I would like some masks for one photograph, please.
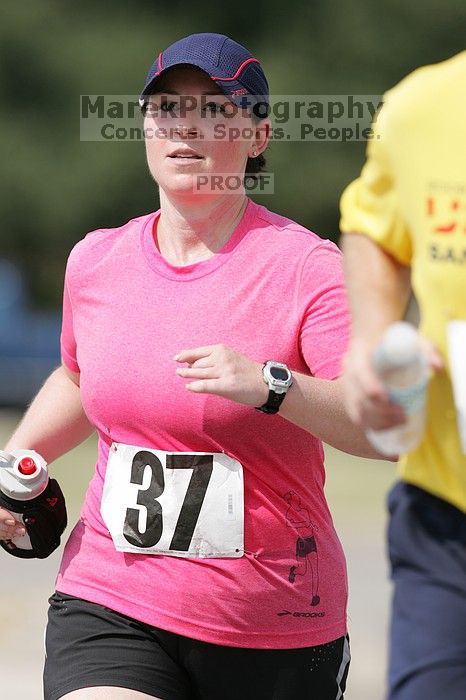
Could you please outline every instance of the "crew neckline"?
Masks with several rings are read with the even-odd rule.
[[[154,212],[147,217],[141,230],[141,242],[146,259],[153,270],[165,277],[180,281],[186,281],[205,276],[217,269],[227,261],[246,233],[253,217],[257,205],[248,197],[247,204],[240,220],[228,240],[220,250],[207,259],[183,266],[175,266],[168,262],[162,255],[155,242],[153,233],[155,223],[160,218],[161,209]]]

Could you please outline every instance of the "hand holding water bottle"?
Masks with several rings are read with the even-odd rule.
[[[398,322],[390,326],[385,332],[380,343],[373,354],[372,360],[375,373],[383,385],[390,401],[401,408],[406,418],[402,424],[380,430],[367,429],[366,433],[369,440],[378,451],[387,456],[393,456],[413,450],[421,441],[425,428],[425,404],[429,370],[426,356],[416,329],[406,322]]]
[[[369,440],[381,454],[394,457],[413,448],[421,440],[424,427],[424,403],[429,369],[440,370],[443,366],[442,360],[433,345],[419,335],[414,327],[405,322],[397,322],[387,328],[377,348],[361,340],[354,340],[345,361],[345,382],[346,408],[353,421],[364,427]]]
[[[53,479],[49,479],[46,462],[39,454],[31,450],[17,450],[9,453],[0,450],[0,546],[12,555],[23,558],[45,558],[59,545],[61,536],[67,524],[66,508],[64,498],[58,483]]]

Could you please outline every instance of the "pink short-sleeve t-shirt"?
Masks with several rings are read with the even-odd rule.
[[[172,266],[160,255],[153,235],[159,212],[139,217],[118,228],[93,231],[77,244],[69,256],[65,279],[62,355],[66,367],[81,373],[81,394],[85,412],[98,431],[98,459],[79,519],[66,544],[56,589],[106,606],[157,627],[211,643],[256,648],[292,648],[319,645],[346,633],[347,576],[343,554],[324,495],[323,449],[320,440],[277,415],[271,416],[214,395],[189,393],[184,387],[185,381],[175,374],[174,355],[182,349],[222,343],[257,361],[272,359],[287,363],[292,370],[331,380],[338,376],[350,332],[340,253],[337,247],[294,222],[249,201],[245,213],[226,245],[209,259],[183,267]],[[102,509],[103,494],[111,511],[113,492],[105,483],[107,467],[116,444],[172,455],[196,453],[226,456],[242,469],[243,502],[234,517],[241,518],[245,538],[236,556],[175,556],[134,549],[126,551],[117,550]],[[155,520],[163,531],[166,501],[141,478],[138,505],[127,503],[142,532],[153,532]],[[215,508],[215,493],[207,490],[199,512],[209,503]],[[120,486],[118,511],[124,516],[125,489]],[[118,478],[119,464],[112,466],[112,479]]]

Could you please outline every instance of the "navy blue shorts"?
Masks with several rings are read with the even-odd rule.
[[[466,515],[455,507],[412,485],[399,482],[391,491],[388,501],[390,515],[388,542],[394,588],[391,628],[389,674],[389,700],[466,700]]]
[[[349,662],[349,648],[347,636],[316,647],[277,650],[238,648],[205,643],[165,631],[125,616],[101,605],[56,592],[50,598],[49,619],[46,634],[46,660],[44,672],[44,700],[57,700],[73,690],[96,686],[119,686],[139,691],[164,700],[295,700],[311,697],[316,700],[343,700]]]

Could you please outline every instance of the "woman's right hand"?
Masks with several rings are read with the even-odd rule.
[[[23,523],[15,519],[14,516],[5,509],[0,508],[0,540],[9,540],[26,534],[26,530]]]

